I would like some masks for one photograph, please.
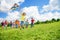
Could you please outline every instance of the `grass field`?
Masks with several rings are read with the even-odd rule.
[[[16,28],[12,29],[10,28],[2,30],[0,27],[0,40],[60,40],[60,22],[53,22],[55,23],[43,24],[37,24],[33,26],[35,27],[31,28],[30,29],[30,25],[29,28],[26,28],[21,30],[18,28],[17,30]]]

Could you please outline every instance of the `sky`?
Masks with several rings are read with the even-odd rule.
[[[38,6],[42,8],[42,6],[48,4],[49,0],[42,0],[44,1],[38,0],[25,0],[24,4],[23,2],[21,6],[21,7],[25,7],[34,6]]]
[[[0,20],[4,20],[13,21],[17,19],[20,20],[20,16],[22,12],[25,12],[26,14],[26,18],[28,18],[32,17],[37,21],[38,20],[42,21],[51,20],[53,18],[58,19],[56,18],[60,18],[60,3],[59,5],[60,0],[8,0],[10,1],[6,0],[0,0]],[[15,4],[13,3],[17,3],[19,6],[20,7],[15,10],[8,10]]]

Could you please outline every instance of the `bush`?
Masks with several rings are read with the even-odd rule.
[[[56,22],[60,21],[60,19],[57,19],[57,20],[53,18],[52,20],[47,20],[43,22],[44,21],[40,22],[39,20],[34,24],[39,24],[50,23]]]
[[[60,21],[60,19],[57,19],[57,22]]]
[[[39,19],[35,24],[40,24],[40,23]]]

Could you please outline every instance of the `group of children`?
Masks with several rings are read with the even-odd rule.
[[[13,27],[17,28],[20,27],[18,28],[23,28],[24,30],[24,27],[28,28],[29,23],[27,18],[25,21],[26,16],[25,18],[26,14],[27,13],[22,13],[21,18],[20,20],[22,21],[16,20],[15,21],[15,22],[10,21],[9,23],[6,19],[5,21],[1,23],[3,30],[5,26],[6,29],[8,25],[9,24],[11,28],[15,28]],[[34,25],[34,20],[35,19],[31,18],[31,29]]]

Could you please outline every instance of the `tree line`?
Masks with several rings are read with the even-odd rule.
[[[36,21],[35,24],[41,24],[48,23],[59,22],[60,20],[60,19],[58,19],[52,18],[52,20],[40,21],[38,19],[37,23]]]

